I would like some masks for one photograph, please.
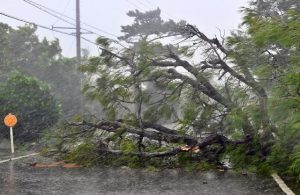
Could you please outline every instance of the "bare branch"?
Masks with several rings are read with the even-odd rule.
[[[211,39],[208,38],[205,34],[200,31],[199,30],[199,29],[192,25],[188,24],[187,25],[188,30],[189,28],[189,32],[195,36],[199,37],[202,40],[210,44],[214,45],[225,54],[228,55],[229,53],[229,51],[227,50],[222,46],[217,38]]]
[[[152,131],[142,130],[139,128],[133,127],[120,122],[115,121],[113,122],[105,121],[101,121],[95,124],[93,123],[84,122],[78,123],[70,123],[70,125],[74,126],[83,127],[87,127],[92,128],[99,129],[111,132],[117,132],[121,130],[125,131],[126,132],[138,135],[149,138],[149,139],[165,141],[169,143],[177,143],[182,141],[188,144],[188,145],[192,144],[192,145],[197,143],[198,142],[196,139],[186,135],[168,134],[170,133],[160,132],[156,132]]]

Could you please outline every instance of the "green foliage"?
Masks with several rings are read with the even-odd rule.
[[[20,141],[25,141],[34,140],[38,138],[43,130],[52,126],[57,122],[59,117],[60,111],[60,107],[57,101],[53,96],[50,91],[48,85],[40,81],[35,78],[27,76],[19,72],[14,72],[9,78],[6,83],[2,84],[0,91],[0,98],[1,106],[0,111],[2,119],[7,113],[12,113],[16,115],[18,119],[17,125],[14,129],[15,134],[15,138]],[[2,131],[1,133],[8,137],[8,131]],[[6,128],[2,126],[2,130]]]
[[[230,136],[231,136],[233,140],[242,140],[244,137],[244,135],[242,131],[236,130],[235,131],[231,131]]]
[[[205,160],[195,160],[192,153],[188,152],[186,153],[179,153],[177,156],[177,163],[179,166],[180,167],[187,171],[204,171],[209,170],[214,168],[214,165],[211,163]]]
[[[138,156],[130,154],[133,152],[137,152],[138,150],[136,145],[131,139],[125,138],[127,139],[122,139],[120,143],[120,150],[124,153],[116,158],[112,158],[110,163],[109,164],[113,166],[119,166],[117,167],[123,166],[127,166],[130,168],[138,168],[146,166],[145,162],[142,162],[140,158]]]
[[[91,57],[88,62],[80,67],[81,72],[87,73],[87,77],[83,92],[89,98],[100,102],[103,107],[108,119],[112,120],[116,118],[126,118],[135,114],[135,118],[143,118],[144,121],[159,122],[164,122],[171,119],[174,115],[174,104],[178,93],[175,82],[171,82],[167,79],[158,80],[162,72],[152,67],[153,59],[166,52],[169,47],[162,44],[154,35],[161,35],[165,33],[175,34],[169,29],[178,31],[178,24],[173,21],[163,21],[160,16],[160,10],[159,9],[143,13],[136,10],[128,12],[128,16],[133,17],[135,22],[131,25],[121,27],[124,34],[119,40],[128,41],[128,48],[117,49],[114,42],[102,37],[97,38],[97,43],[105,48],[98,57]],[[137,107],[141,107],[141,112],[137,113]]]
[[[142,161],[141,160],[138,156],[134,156],[129,158],[127,166],[130,168],[140,168],[144,166]]]
[[[244,168],[248,165],[246,164],[248,160],[247,161],[248,156],[246,154],[246,147],[244,146],[240,146],[234,149],[230,148],[227,148],[226,154],[229,155],[231,163],[233,164],[233,167],[238,168]]]
[[[104,47],[110,46],[108,45],[110,44],[108,39],[104,37],[98,37],[96,41],[98,44]]]
[[[260,162],[260,163],[256,165],[256,170],[255,172],[262,175],[267,176],[269,176],[273,171],[271,165],[266,162]]]
[[[45,130],[42,135],[41,138],[40,142],[44,144],[46,149],[50,151],[51,150],[55,151],[60,155],[65,156],[65,153],[70,151],[63,147],[67,144],[69,144],[69,142],[64,139],[65,135],[74,132],[74,128],[68,128],[65,124],[61,123],[58,123],[57,126]]]
[[[91,166],[96,164],[98,159],[98,152],[97,148],[95,144],[87,140],[86,141],[80,144],[67,154],[66,160],[70,162],[74,162],[84,166]]]
[[[111,162],[110,161],[110,165],[118,167],[123,166],[127,166],[134,169],[136,168],[140,168],[145,166],[145,163],[141,161],[141,159],[137,156],[135,156],[124,154],[117,158],[113,158]]]
[[[277,142],[273,147],[272,150],[272,152],[268,157],[266,161],[269,165],[275,171],[283,174],[288,173],[290,163],[291,163],[290,153],[282,144]]]
[[[130,17],[134,18],[134,22],[132,25],[122,26],[121,25],[122,30],[121,30],[124,34],[125,35],[119,38],[122,40],[129,40],[133,37],[135,36],[139,36],[141,34],[144,36],[149,36],[154,34],[156,35],[160,35],[164,33],[175,34],[176,32],[177,34],[180,29],[178,29],[178,25],[172,20],[166,21],[168,22],[163,22],[160,16],[161,12],[162,11],[158,8],[159,9],[149,11],[144,13],[141,13],[141,12],[137,10],[133,11],[130,11],[126,14]],[[186,24],[184,21],[180,21],[181,26]]]
[[[125,152],[133,152],[137,151],[137,147],[136,145],[132,140],[128,139],[122,139],[120,144],[120,148],[123,152],[127,153]]]
[[[240,131],[245,123],[245,118],[247,118],[247,114],[239,109],[234,109],[226,116],[225,121],[226,122],[228,126],[232,133],[233,132]]]
[[[248,149],[245,145],[241,145],[243,146],[237,146],[239,147],[233,149],[231,148],[227,148],[225,155],[229,155],[230,161],[235,170],[245,170],[259,174],[264,175],[269,175],[272,171],[273,170],[271,165],[266,161],[262,160],[257,154],[247,155]]]
[[[197,105],[194,104],[190,102],[186,104],[183,108],[183,123],[186,124],[191,124],[197,117],[199,113]]]
[[[259,106],[254,104],[251,104],[247,106],[244,109],[244,111],[251,120],[253,124],[253,126],[257,129],[259,129],[262,122],[262,113],[260,112],[260,108]]]
[[[300,16],[298,12],[290,7],[286,14],[286,20],[283,22],[279,16],[271,19],[261,17],[254,12],[248,9],[248,14],[245,18],[246,23],[249,25],[249,32],[253,37],[253,39],[257,45],[261,47],[267,44],[274,43],[280,44],[284,47],[290,47],[295,46],[299,51],[300,45],[296,42],[300,39],[300,34],[298,30],[300,26],[299,21]]]
[[[0,81],[5,82],[12,71],[17,70],[27,75],[35,77],[51,86],[50,90],[55,96],[55,97],[61,101],[62,117],[67,118],[83,110],[81,89],[80,88],[82,76],[76,70],[76,64],[77,66],[76,58],[66,58],[61,55],[61,50],[58,39],[50,41],[45,38],[41,38],[36,35],[37,28],[33,25],[26,25],[15,29],[5,24],[0,23],[0,40],[1,44],[0,53],[0,62],[1,66],[0,73]],[[83,56],[83,62],[87,56]]]
[[[191,153],[179,153],[177,156],[177,163],[181,166],[187,166],[189,163],[190,161],[191,163],[192,159]]]
[[[190,162],[184,166],[184,170],[192,172],[193,171],[207,171],[212,169],[215,168],[212,164],[204,160],[205,161],[195,162]]]
[[[174,112],[174,107],[172,105],[166,104],[161,104],[163,105],[159,105],[151,106],[145,110],[143,117],[148,121],[153,123],[157,123],[159,121],[163,119],[170,119],[172,116]]]
[[[299,146],[295,147],[295,148],[291,156],[291,160],[292,162],[290,166],[290,169],[292,173],[298,177],[298,180],[300,180],[300,146]]]
[[[145,171],[149,173],[155,172],[159,172],[161,170],[157,168],[154,166],[147,166],[146,170]]]
[[[61,51],[58,40],[49,41],[44,38],[41,42],[35,33],[37,28],[32,25],[26,25],[15,29],[8,27],[4,24],[0,26],[1,30],[0,33],[4,40],[5,46],[0,49],[6,55],[3,55],[3,64],[7,70],[11,70],[15,68],[20,68],[27,71],[32,74],[35,70],[32,69],[32,67],[44,67],[49,66],[54,57],[57,57]]]
[[[191,35],[181,31],[186,22],[178,23],[171,21],[164,22],[160,17],[160,9],[144,13],[137,11],[129,11],[128,16],[133,17],[134,21],[131,25],[121,27],[124,34],[120,39],[127,42],[130,49],[115,49],[114,43],[105,38],[101,37],[96,42],[105,48],[99,57],[90,58],[89,62],[81,67],[81,71],[87,74],[89,79],[84,87],[84,93],[92,99],[100,102],[104,108],[109,119],[123,118],[133,120],[133,126],[137,126],[136,119],[158,123],[165,119],[170,119],[179,112],[178,120],[181,124],[181,132],[193,134],[188,130],[193,129],[206,131],[218,129],[235,140],[241,140],[245,137],[244,132],[253,128],[255,136],[253,143],[226,150],[235,168],[247,169],[264,174],[268,174],[274,170],[287,170],[290,166],[294,173],[298,175],[298,156],[295,148],[299,146],[300,135],[298,130],[300,125],[299,104],[299,64],[300,60],[299,29],[299,13],[295,2],[286,4],[282,1],[268,0],[253,3],[255,9],[245,8],[244,22],[247,31],[240,30],[234,33],[227,39],[225,63],[229,64],[229,68],[225,69],[222,63],[213,64],[218,58],[221,48],[215,55],[211,46],[217,45],[217,39],[212,39],[213,43],[205,43],[204,39],[193,37],[193,43],[185,42],[181,44],[164,45],[161,43],[168,40],[159,41],[160,36],[168,36],[180,33],[184,39]],[[137,147],[132,140],[122,139],[120,147],[126,154],[113,162],[119,165],[140,166],[141,159],[136,156],[129,156],[128,153],[137,151]],[[275,130],[275,144],[271,153],[264,160],[261,135],[268,131],[273,126]],[[193,156],[189,153],[182,153],[177,156],[176,161],[179,166],[185,166],[194,169],[209,167],[206,163],[193,162]],[[199,53],[203,54],[208,66],[204,68],[205,63],[193,59]],[[188,73],[176,77],[176,70],[179,66],[184,67]],[[276,8],[284,10],[283,15],[276,13]],[[158,149],[149,147],[148,151],[157,151]],[[295,10],[289,9],[287,5],[292,5]],[[224,102],[228,102],[230,106],[224,107]],[[219,78],[223,71],[226,76]],[[136,107],[142,108],[138,114]],[[271,10],[265,10],[261,7],[267,7]],[[214,82],[218,77],[221,82]],[[293,158],[288,157],[292,152]],[[173,106],[179,102],[179,106]]]

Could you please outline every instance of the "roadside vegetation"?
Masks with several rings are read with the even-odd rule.
[[[184,21],[162,20],[159,9],[143,13],[137,10],[129,11],[127,15],[133,19],[133,23],[121,27],[123,36],[119,37],[119,42],[103,37],[96,39],[101,52],[99,56],[86,57],[79,69],[81,75],[75,71],[74,60],[61,57],[58,40],[50,43],[46,40],[39,41],[34,34],[35,28],[28,26],[15,30],[3,24],[0,25],[0,37],[8,43],[2,49],[3,59],[1,63],[27,73],[47,82],[51,87],[47,88],[44,84],[40,84],[40,90],[45,91],[46,102],[41,102],[44,106],[37,106],[41,109],[46,109],[50,104],[48,117],[54,116],[40,141],[49,145],[42,151],[47,154],[86,166],[127,166],[133,168],[143,167],[153,171],[163,168],[184,168],[188,170],[204,170],[212,168],[226,169],[226,163],[237,170],[254,172],[268,175],[274,171],[300,179],[300,61],[300,6],[298,0],[279,1],[271,0],[259,1],[251,1],[248,7],[242,8],[243,22],[240,27],[227,36],[221,34],[213,38],[206,35],[197,27]],[[43,55],[31,56],[33,52],[19,51],[26,57],[17,60],[13,57],[6,59],[6,49],[10,47],[12,37],[23,40],[17,32],[29,32],[31,38],[23,46],[33,43]],[[78,102],[83,100],[79,91],[80,76],[84,77],[82,92],[87,100],[99,103],[101,114],[93,116],[82,115],[82,109],[89,104],[78,107]],[[54,127],[59,112],[75,115],[62,121]],[[61,102],[61,112],[49,91],[52,88],[56,98]],[[53,77],[38,77],[45,70],[51,70]],[[69,86],[71,94],[65,94],[63,86]],[[35,78],[17,77],[37,83]],[[9,78],[3,77],[3,83],[8,82],[16,77]],[[25,101],[38,103],[31,98]],[[60,85],[61,81],[67,85]]]

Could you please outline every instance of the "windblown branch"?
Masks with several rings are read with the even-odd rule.
[[[257,82],[255,80],[248,68],[242,65],[239,65],[244,76],[243,76],[231,68],[221,57],[217,50],[218,49],[228,56],[229,52],[223,47],[217,39],[209,39],[206,35],[201,32],[195,27],[191,25],[187,25],[191,30],[192,33],[197,36],[202,40],[208,43],[211,47],[216,55],[217,55],[218,59],[214,61],[210,61],[209,64],[206,62],[203,67],[208,68],[213,68],[218,66],[219,64],[224,71],[223,75],[221,75],[221,77],[228,72],[229,73],[234,77],[245,84],[252,88],[254,92],[255,92],[259,99],[260,108],[262,113],[263,118],[262,121],[262,125],[264,129],[268,128],[270,125],[270,121],[267,109],[267,94],[264,88]]]
[[[223,67],[224,71],[228,72],[234,77],[245,84],[252,88],[254,92],[258,97],[260,108],[262,115],[262,125],[264,129],[268,128],[270,125],[270,120],[269,115],[267,109],[267,99],[268,97],[266,92],[264,88],[257,82],[256,82],[254,78],[247,67],[241,66],[239,66],[245,77],[242,76],[231,68],[227,64],[224,60],[220,59],[215,61],[210,61],[209,63],[215,66],[219,64]],[[271,128],[271,131],[273,131],[273,128]]]
[[[178,135],[177,131],[170,129],[159,124],[155,124],[148,122],[143,122],[144,127],[147,128],[151,128],[157,130],[157,131],[165,133],[170,134]]]
[[[148,123],[144,125],[153,128],[157,130],[163,130],[159,132],[143,130],[143,131],[137,127],[126,125],[120,122],[101,121],[95,124],[83,121],[79,123],[69,123],[69,125],[80,127],[83,129],[79,135],[83,135],[85,133],[90,133],[98,129],[111,132],[118,132],[120,131],[133,134],[139,135],[142,133],[144,137],[151,139],[162,141],[166,141],[168,143],[180,143],[184,142],[188,145],[173,148],[166,151],[160,152],[152,152],[134,151],[130,152],[126,151],[112,149],[109,144],[104,141],[100,141],[98,149],[103,155],[107,153],[115,155],[133,155],[146,158],[161,157],[173,156],[179,153],[184,152],[195,152],[194,148],[199,151],[206,151],[199,156],[204,155],[208,152],[213,152],[213,156],[212,160],[218,160],[220,153],[224,151],[227,145],[232,145],[230,146],[235,147],[241,144],[248,144],[252,137],[248,136],[249,140],[232,141],[222,135],[215,134],[204,138],[199,139],[183,135],[174,134],[175,131],[164,127],[159,125],[155,125]],[[209,145],[219,145],[219,149],[215,153],[215,148],[207,148]]]
[[[172,134],[176,134],[176,135],[178,134],[177,131],[170,129],[162,125],[158,124],[145,121],[143,121],[143,127],[146,128],[150,128],[158,131],[163,133]],[[128,120],[118,119],[117,122],[124,123],[136,122],[137,121]]]
[[[210,67],[218,67],[215,65],[221,65],[221,66],[224,70],[224,71],[229,73],[234,77],[240,81],[253,88],[253,89],[257,94],[260,97],[266,97],[266,93],[264,89],[257,83],[251,74],[248,69],[240,65],[240,66],[245,77],[244,77],[231,68],[220,56],[214,47],[215,46],[225,54],[228,55],[229,51],[224,48],[217,39],[209,39],[205,34],[201,32],[194,26],[188,24],[187,26],[190,30],[191,28],[191,33],[193,33],[201,39],[211,45],[212,48],[218,57],[218,60],[208,62],[213,66]],[[205,66],[209,66],[206,62]]]
[[[200,31],[199,30],[199,29],[192,25],[188,24],[186,25],[189,30],[189,32],[193,35],[198,37],[202,40],[213,45],[214,45],[225,54],[228,55],[229,53],[229,51],[224,48],[221,44],[217,38],[211,39],[208,38],[205,34]]]
[[[214,87],[209,84],[209,85],[204,86],[195,80],[178,72],[174,69],[168,69],[168,73],[172,74],[171,75],[171,78],[176,79],[180,79],[187,82],[188,83],[194,88],[198,90],[203,93],[217,102],[221,104],[225,107],[232,110],[233,106],[232,102],[231,102],[220,94]],[[212,87],[209,87],[210,86]]]
[[[91,128],[99,129],[111,132],[118,132],[123,131],[141,136],[147,137],[147,138],[160,141],[165,141],[169,143],[177,143],[182,141],[188,144],[189,145],[193,145],[199,142],[195,138],[185,135],[180,135],[172,134],[161,132],[157,132],[145,130],[142,131],[141,129],[121,123],[116,121],[112,122],[106,121],[101,121],[97,123],[93,123],[85,122],[86,121],[79,123],[70,123],[70,125],[75,126]]]

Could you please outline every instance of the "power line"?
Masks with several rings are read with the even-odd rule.
[[[137,2],[145,7],[147,7],[147,9],[151,10],[155,8],[148,6],[150,5],[147,5],[141,1],[140,0],[136,0],[136,2]],[[168,20],[168,19],[172,19],[168,17],[162,12],[161,13],[165,15],[160,15],[163,17]]]
[[[65,12],[67,9],[71,1],[72,0],[68,0],[68,1],[65,7],[62,12],[62,13],[66,13]],[[52,26],[54,26],[59,20],[58,18],[55,22],[54,21]]]
[[[145,12],[148,11],[144,9],[139,6],[136,6],[138,5],[128,0],[126,0],[128,3],[132,5],[139,10],[141,10]],[[153,8],[149,6],[138,0],[136,0],[136,2],[150,10],[154,9]],[[172,19],[164,16],[163,16],[161,17],[164,17],[166,19]]]
[[[157,6],[154,5],[154,7],[150,6],[139,0],[135,0],[138,3],[143,6],[146,7],[147,9],[149,9],[149,10],[157,9],[157,8],[160,8]],[[165,17],[166,19],[169,19],[169,18]],[[163,16],[164,17],[164,16]]]
[[[74,36],[73,34],[64,32],[62,31],[56,30],[46,26],[34,23],[35,22],[32,22],[22,19],[12,16],[2,12],[0,12],[0,15],[2,15],[12,19],[16,20],[29,24],[42,28],[48,30],[60,33],[62,34]]]
[[[126,0],[126,2],[127,2],[139,10],[146,11],[146,10],[138,6],[134,3],[130,2],[132,1]]]
[[[154,8],[152,7],[153,5],[156,8],[159,8],[161,10],[162,16],[163,17],[166,19],[170,19],[175,21],[176,20],[180,20],[176,17],[174,17],[169,14],[168,13],[164,11],[156,5],[153,3],[149,1],[147,1],[148,3],[148,5],[141,1],[139,0],[135,0],[136,2],[145,7],[148,9],[152,10]],[[143,9],[135,4],[131,2],[128,0],[126,0],[128,3],[132,5],[138,9],[143,10],[141,11],[145,11],[147,10]],[[151,8],[149,5],[150,4],[152,5]],[[177,19],[174,19],[175,18]]]
[[[58,19],[62,19],[62,21],[64,21],[72,25],[76,25],[73,23],[71,23],[65,19],[61,18],[63,17],[67,18],[71,20],[76,21],[74,18],[70,17],[45,6],[42,5],[31,0],[22,0],[24,1],[43,11],[50,14],[51,15],[58,18]],[[79,22],[91,28],[103,33],[107,34],[116,38],[117,38],[117,39],[111,39],[113,42],[117,44],[126,49],[130,49],[129,48],[125,46],[117,40],[118,36],[104,30],[86,23],[84,22]],[[103,36],[100,34],[95,32],[88,29],[82,28],[84,30],[91,33],[95,34],[99,36]],[[137,8],[143,10],[141,11],[145,11],[145,10],[140,8],[140,7],[128,0],[126,0],[127,2]],[[140,1],[138,2],[142,3],[145,7],[147,5],[145,4]],[[56,14],[53,14],[54,12]],[[153,2],[152,4],[154,5]],[[56,16],[59,15],[61,16]],[[167,16],[166,18],[168,19]],[[168,18],[171,19],[173,18]],[[51,13],[52,11],[53,13]]]
[[[77,36],[71,33],[67,33],[63,31],[58,31],[60,30],[53,29],[49,27],[42,25],[26,20],[13,16],[10,15],[2,12],[0,12],[0,15],[2,15],[9,18],[25,23],[33,25],[37,27],[38,27],[48,30],[62,34],[74,37],[75,37]],[[101,47],[96,43],[84,37],[81,37],[81,39],[85,40],[85,41],[95,45],[99,47],[101,49],[106,50],[106,49]]]
[[[32,1],[28,0],[23,0],[27,3],[46,13],[58,19],[59,20],[63,21],[73,26],[76,26],[76,24],[69,21],[57,15],[52,13],[53,12],[48,11],[48,8],[45,7]],[[84,30],[88,32],[94,34],[98,34],[93,32],[92,32],[86,29],[82,28]]]
[[[160,8],[162,12],[165,12],[163,14],[169,17],[167,17],[167,18],[175,20],[176,19],[177,20],[181,20],[177,17],[175,17],[171,15],[167,12],[163,10]],[[151,1],[149,0],[144,0],[149,4],[147,5],[151,5],[157,8],[158,7],[160,6],[158,6]],[[140,2],[140,0],[135,0],[138,1]]]
[[[31,5],[44,12],[52,16],[57,18],[58,19],[63,21],[73,26],[75,26],[75,24],[70,22],[67,20],[48,11],[44,8],[38,4],[35,3],[29,0],[25,0],[23,1]]]
[[[154,6],[156,6],[154,3],[149,0],[144,0],[149,4],[150,4]]]
[[[76,25],[61,17],[64,17],[74,21],[76,21],[75,19],[56,11],[52,9],[35,2],[30,0],[22,0],[25,2],[53,16],[54,17],[58,18],[58,19],[63,21],[74,26]],[[115,37],[118,38],[118,36],[91,25],[84,22],[80,22],[83,24],[97,30]],[[56,30],[52,28],[46,27],[47,28],[45,29],[51,30],[55,32],[62,33],[68,35],[75,36],[74,34],[68,33],[62,31]],[[117,44],[126,49],[130,49],[122,44],[117,40],[111,39],[113,42]],[[94,34],[98,35],[99,36],[103,36],[88,29],[82,28],[82,29]],[[133,3],[128,0],[126,0],[128,3],[140,9],[141,9],[140,7]],[[82,38],[86,41],[94,44],[100,46],[96,43],[91,41],[86,39],[87,38]],[[36,25],[36,26],[40,26],[41,28],[45,28],[45,26],[40,25]],[[147,5],[143,3],[142,3],[145,7]],[[27,23],[31,23],[32,24],[31,22],[27,22]],[[141,4],[141,1],[137,1],[140,2]],[[144,9],[141,10],[145,11]],[[148,1],[147,1],[148,3],[150,2]]]
[[[136,0],[137,2],[145,7],[152,9],[153,9],[153,8],[147,5],[141,1],[140,0]]]
[[[77,36],[71,33],[67,33],[62,31],[56,30],[46,26],[42,25],[26,20],[13,16],[10,15],[2,12],[0,12],[0,15],[2,15],[9,18],[25,23],[33,25],[37,27],[38,27],[48,30],[66,35],[73,36],[71,37],[75,37]],[[81,39],[96,46],[97,46],[97,48],[107,52],[112,53],[112,52],[107,49],[102,47],[98,44],[97,43],[86,38],[81,36]],[[115,55],[117,56],[116,53]],[[121,58],[120,56],[119,58]]]
[[[23,0],[27,3],[28,3],[41,10],[59,19],[61,19],[62,18],[56,15],[59,15],[63,17],[67,18],[71,20],[76,21],[75,19],[65,15],[47,7],[40,4],[34,2],[30,0]],[[102,32],[106,34],[108,34],[114,37],[118,38],[119,37],[113,34],[96,27],[91,25],[84,22],[79,22],[94,29]],[[117,44],[126,49],[130,49],[129,48],[125,46],[117,40],[116,39],[112,39],[110,38],[113,42]],[[99,36],[103,36],[100,34],[85,28],[80,28],[86,31],[94,34]],[[72,25],[76,26],[74,25],[76,24],[72,23],[71,24]],[[64,18],[63,21],[66,21]],[[53,13],[49,13],[49,12],[53,12]],[[56,14],[53,14],[54,12]],[[69,23],[70,24],[68,21],[67,23]]]
[[[74,21],[76,21],[77,20],[73,18],[56,11],[52,9],[35,2],[30,0],[22,0],[25,2],[53,16],[65,22],[74,26],[76,25],[73,23],[71,23],[67,20],[61,17],[64,17]],[[118,38],[119,37],[115,35],[102,29],[96,27],[91,25],[84,22],[81,22],[81,23],[94,29],[111,36]],[[103,35],[101,35],[92,31],[88,29],[82,28],[82,29],[87,31],[88,32],[101,36]],[[54,13],[56,14],[53,14]]]
[[[55,32],[70,36],[75,37],[77,36],[71,33],[68,33],[51,28],[46,26],[42,25],[26,20],[10,15],[2,12],[0,12],[0,15],[2,15],[9,18],[25,23],[33,25],[37,27],[38,27]],[[114,53],[108,49],[101,46],[95,42],[90,40],[86,38],[81,36],[80,38],[85,41],[94,45],[98,47],[97,48],[103,51],[110,53],[120,59],[126,60],[127,59],[123,57],[118,55],[119,54]],[[125,48],[133,52],[134,52],[131,48],[123,47]],[[151,60],[153,59],[151,59],[147,57],[147,59]]]

